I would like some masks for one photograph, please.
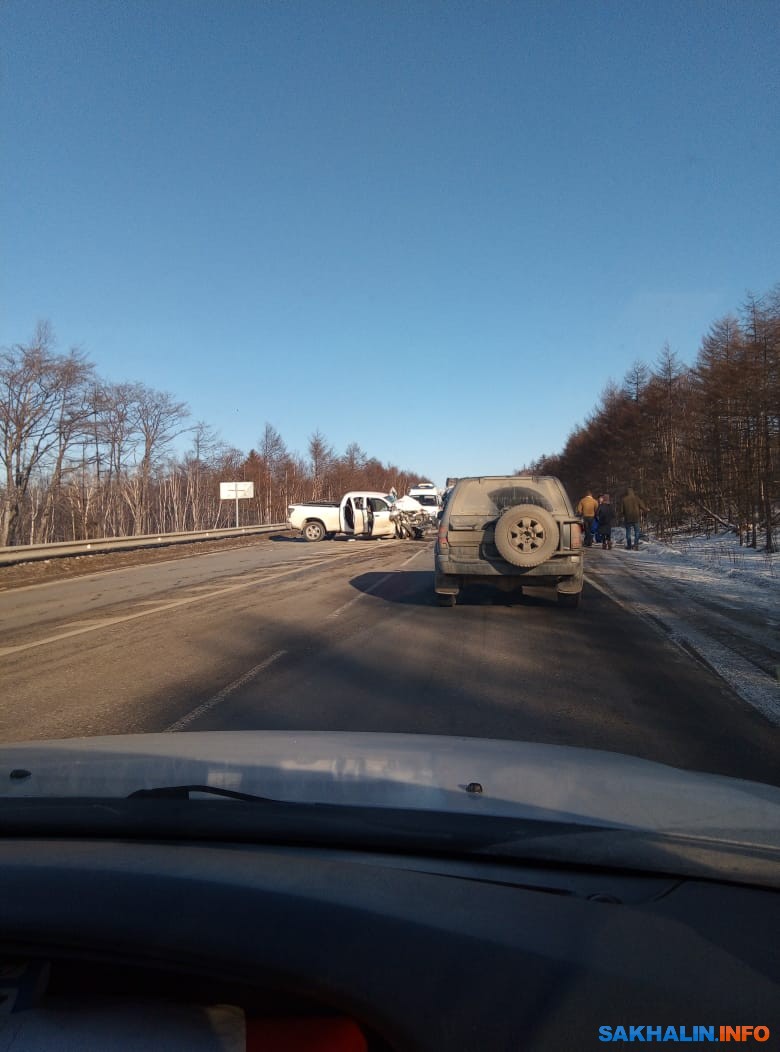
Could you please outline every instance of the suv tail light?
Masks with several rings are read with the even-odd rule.
[[[437,540],[439,547],[444,547],[448,546],[448,542],[447,529],[446,525],[440,524],[438,529]]]
[[[582,527],[576,523],[572,523],[570,528],[571,530],[571,548],[578,548],[582,547]]]

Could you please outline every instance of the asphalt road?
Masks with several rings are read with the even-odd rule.
[[[703,665],[670,642],[661,631],[617,605],[603,589],[588,588],[578,611],[563,610],[545,593],[512,600],[483,588],[463,592],[456,608],[438,608],[432,593],[432,547],[428,542],[332,541],[313,545],[281,537],[243,549],[136,567],[0,593],[0,683],[0,741],[170,730],[287,729],[394,731],[533,740],[619,751],[684,767],[780,784],[778,730]]]

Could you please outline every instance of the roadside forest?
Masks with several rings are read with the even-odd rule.
[[[685,366],[666,345],[652,366],[635,361],[620,385],[610,383],[586,421],[571,432],[562,452],[540,458],[524,468],[561,477],[575,502],[589,487],[596,495],[609,491],[615,500],[631,484],[641,495],[649,509],[648,521],[660,537],[682,528],[735,529],[744,543],[770,551],[777,550],[777,528],[780,523],[780,290],[780,285],[763,298],[750,296],[738,312],[715,321],[702,341],[693,365]]]
[[[224,443],[205,422],[191,422],[189,407],[168,394],[139,383],[110,383],[100,379],[93,364],[79,351],[57,354],[50,325],[39,324],[31,341],[0,350],[0,546],[210,529],[234,525],[235,503],[220,501],[219,482],[253,481],[255,498],[238,502],[241,524],[284,523],[289,503],[311,499],[333,499],[354,488],[404,491],[422,477],[367,455],[355,441],[338,454],[318,430],[311,434],[305,456],[290,451],[273,425],[266,423],[255,448],[246,453]],[[183,455],[174,449],[188,447]]]

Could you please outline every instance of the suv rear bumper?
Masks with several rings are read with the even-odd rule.
[[[526,568],[511,566],[506,563],[496,564],[483,559],[473,561],[451,560],[437,553],[435,559],[435,593],[445,595],[454,595],[466,584],[488,584],[506,588],[520,588],[524,583],[534,587],[551,587],[562,593],[575,594],[583,590],[584,570],[582,554],[555,556],[536,567]]]

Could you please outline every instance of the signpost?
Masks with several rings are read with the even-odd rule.
[[[237,529],[239,526],[239,500],[244,499],[252,499],[254,496],[254,486],[253,482],[220,482],[220,500],[224,500],[235,499],[236,511],[235,524]]]

